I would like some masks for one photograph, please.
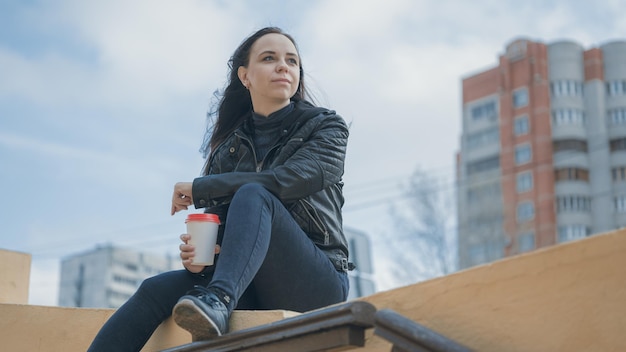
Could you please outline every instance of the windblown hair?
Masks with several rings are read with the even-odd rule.
[[[210,155],[218,145],[222,142],[246,120],[252,110],[252,102],[249,92],[243,85],[238,76],[238,70],[240,66],[248,67],[251,49],[254,43],[264,35],[274,33],[283,35],[291,41],[298,50],[295,40],[288,34],[276,27],[267,27],[259,30],[244,40],[235,51],[228,62],[228,78],[225,89],[221,92],[215,92],[214,97],[218,99],[217,103],[212,105],[207,115],[208,121],[208,127],[200,150],[207,161],[204,172],[206,175]],[[310,97],[304,86],[304,72],[300,58],[300,82],[295,94],[291,97],[291,101],[299,101]]]

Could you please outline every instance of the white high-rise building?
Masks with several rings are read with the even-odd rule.
[[[94,250],[63,259],[61,265],[61,279],[59,297],[59,305],[69,307],[118,308],[135,292],[143,280],[159,273],[183,268],[179,258],[147,253],[143,253],[130,249],[114,247],[109,245],[98,247]]]
[[[183,268],[179,258],[140,252],[130,249],[115,247],[110,245],[98,247],[91,251],[71,256],[62,260],[61,267],[61,279],[59,297],[59,306],[73,307],[118,308],[135,292],[143,280],[159,273]],[[345,233],[348,240],[351,261],[356,264],[356,269],[349,272],[350,286],[349,299],[369,295],[375,293],[370,244],[369,238],[363,233],[350,229],[346,229]]]
[[[348,299],[371,295],[376,292],[373,274],[373,268],[371,254],[371,242],[366,234],[349,228],[344,228],[344,232],[348,242],[350,257],[350,261],[356,265],[356,270],[349,271],[350,289]]]

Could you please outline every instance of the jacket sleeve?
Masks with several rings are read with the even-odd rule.
[[[256,183],[260,184],[286,203],[308,196],[341,181],[344,169],[344,164],[348,135],[348,129],[344,121],[340,116],[333,114],[309,120],[305,125],[311,123],[316,124],[306,139],[298,137],[298,133],[294,134],[283,147],[276,160],[272,162],[273,166],[260,172],[232,172],[204,176],[197,178],[193,181],[193,195],[195,208],[202,208],[230,198],[243,184]],[[288,151],[293,148],[293,152]]]

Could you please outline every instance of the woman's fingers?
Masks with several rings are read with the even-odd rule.
[[[188,206],[191,204],[178,204],[174,202],[172,204],[171,211],[171,215],[173,215],[177,212],[183,210],[188,210]]]
[[[189,206],[193,204],[192,193],[192,182],[180,182],[175,184],[172,199],[171,215],[173,215],[177,212],[181,210],[187,210]]]
[[[179,247],[181,254],[184,253],[195,253],[195,248],[193,245],[182,243]]]

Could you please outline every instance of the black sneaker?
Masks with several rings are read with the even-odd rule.
[[[193,290],[189,291],[186,295],[181,297],[173,309],[173,316],[176,323],[182,328],[190,332],[194,341],[208,340],[227,333],[229,329],[229,313],[227,307],[218,297],[217,293],[211,290],[201,286],[195,286]],[[226,301],[230,298],[226,296]]]

